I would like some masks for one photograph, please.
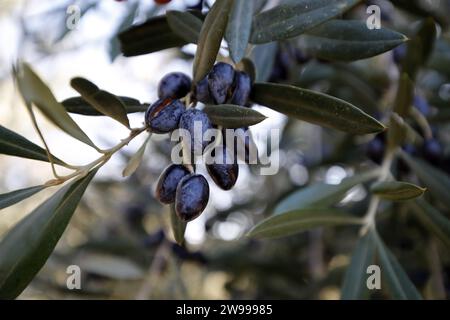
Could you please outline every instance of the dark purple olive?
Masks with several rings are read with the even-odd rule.
[[[395,64],[400,65],[406,55],[407,51],[407,46],[404,44],[401,45],[396,47],[393,51],[393,60]]]
[[[424,143],[422,147],[422,153],[424,158],[429,162],[434,165],[438,165],[441,160],[443,156],[443,150],[442,146],[438,140],[434,139],[429,139],[424,142]]]
[[[156,233],[149,234],[145,237],[143,241],[143,245],[147,248],[153,248],[157,246],[162,243],[165,239],[166,238],[165,233],[163,229],[161,229],[155,232]]]
[[[170,132],[178,128],[179,123],[182,115],[185,110],[185,106],[182,102],[178,100],[166,99],[160,99],[151,105],[146,112],[145,117],[145,121],[151,132],[161,134]]]
[[[249,99],[250,94],[252,85],[250,76],[244,72],[236,72],[233,87],[233,93],[229,103],[241,106],[246,106]]]
[[[185,150],[190,150],[192,154],[197,156],[202,154],[205,148],[209,145],[209,141],[202,139],[206,131],[213,128],[213,126],[208,117],[207,114],[202,111],[197,109],[192,108],[183,113],[180,120],[179,127],[181,129],[187,130],[190,136],[190,140],[188,142],[182,131],[182,137]]]
[[[222,131],[223,138],[228,149],[228,150],[233,152],[235,159],[240,159],[244,161],[248,164],[257,164],[259,159],[258,150],[254,142],[250,131],[248,127],[232,129],[227,129]]]
[[[221,62],[216,64],[208,75],[209,91],[213,99],[216,104],[224,104],[228,99],[231,95],[231,91],[234,80],[235,71],[232,66],[226,63]]]
[[[430,107],[427,101],[423,96],[419,95],[415,95],[414,98],[413,103],[416,108],[425,116],[429,115],[430,111]]]
[[[192,174],[183,178],[178,185],[176,192],[176,197],[175,204],[176,212],[179,218],[184,221],[187,222],[191,221],[198,217],[205,209],[209,200],[209,185],[204,176],[197,174]]]
[[[179,183],[184,177],[190,174],[190,172],[185,166],[172,164],[164,170],[159,178],[155,193],[156,198],[163,204],[169,204],[175,201],[176,194],[176,190]]]
[[[173,72],[175,73],[170,73],[163,77],[160,82],[158,88],[158,97],[161,99],[165,99],[169,98],[174,99],[179,99],[185,97],[189,92],[191,88],[191,81],[190,77],[183,73],[179,72]]]
[[[367,157],[377,164],[381,164],[384,155],[385,147],[385,143],[381,137],[377,136],[372,140],[368,143],[367,147],[366,152]]]
[[[224,190],[230,190],[235,185],[238,178],[239,169],[239,165],[237,164],[237,160],[234,156],[232,157],[225,143],[220,148],[216,148],[214,151],[220,150],[221,155],[213,154],[214,158],[214,163],[206,164],[207,171],[217,186]]]
[[[194,95],[196,100],[201,102],[205,104],[213,104],[214,102],[210,94],[209,88],[208,79],[206,76],[205,78],[197,83],[194,90]]]

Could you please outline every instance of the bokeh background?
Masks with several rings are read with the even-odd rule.
[[[263,107],[256,107],[269,119],[251,129],[255,134],[275,128],[284,130],[280,146],[271,156],[280,160],[280,172],[274,176],[260,176],[254,168],[241,165],[238,183],[232,191],[224,192],[211,184],[211,200],[204,214],[186,227],[186,249],[174,244],[169,222],[169,208],[161,206],[152,195],[159,174],[170,162],[169,156],[172,145],[166,136],[153,136],[142,165],[132,177],[125,179],[120,175],[128,160],[142,143],[145,137],[139,137],[104,166],[86,193],[72,221],[46,265],[20,297],[28,299],[147,299],[287,298],[338,299],[342,278],[357,236],[357,228],[350,227],[318,230],[279,240],[256,241],[245,238],[245,231],[269,214],[277,202],[292,191],[317,181],[338,185],[345,177],[375,165],[365,156],[366,144],[372,137],[352,137],[286,118]],[[11,67],[19,59],[29,62],[60,100],[77,95],[68,83],[74,76],[82,76],[114,94],[132,97],[144,102],[156,101],[158,81],[169,72],[180,71],[191,74],[194,45],[127,59],[120,55],[116,34],[133,23],[139,23],[168,9],[182,9],[198,1],[173,0],[168,6],[156,6],[153,0],[114,1],[110,0],[0,0],[0,123],[39,144],[39,140],[12,80]],[[373,115],[378,114],[392,102],[398,70],[390,53],[347,65],[333,64],[312,59],[306,63],[299,57],[296,42],[287,42],[274,49],[272,81],[294,83],[345,98]],[[387,213],[382,215],[380,228],[386,241],[398,256],[414,283],[424,291],[427,298],[445,298],[450,288],[448,276],[449,258],[406,212],[391,213],[392,208],[385,208]],[[0,193],[43,183],[52,177],[49,164],[0,155]],[[61,132],[38,113],[38,120],[53,154],[73,164],[84,164],[98,157],[95,151]],[[102,148],[110,147],[129,134],[121,125],[107,118],[72,115],[83,130]],[[0,215],[0,236],[55,190],[50,188],[21,203],[2,211]],[[418,17],[395,11],[389,1],[378,1],[383,11],[383,25],[406,33]],[[441,73],[432,71],[421,78],[423,92],[437,101],[444,101],[440,90],[450,75],[448,70]],[[356,214],[364,214],[367,203],[367,187],[360,186],[351,190],[340,204]],[[68,290],[66,286],[66,268],[74,263],[82,269],[82,290]],[[83,15],[73,31],[67,28],[67,9],[71,4],[80,6]],[[448,125],[440,123],[440,136],[448,156],[450,138]],[[133,127],[142,125],[144,114],[132,114],[130,118]],[[364,7],[353,10],[353,17],[364,19],[365,11]],[[265,142],[257,140],[259,148],[265,148]],[[269,0],[268,7],[278,2]],[[377,297],[385,298],[381,291]]]

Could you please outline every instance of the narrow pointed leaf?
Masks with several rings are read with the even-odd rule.
[[[67,226],[80,200],[96,171],[92,171],[88,175],[65,186],[34,210],[7,233],[0,243],[0,299],[14,299],[24,290],[45,263],[52,252]]]
[[[0,210],[13,205],[24,200],[45,189],[45,186],[40,185],[42,186],[36,186],[22,189],[3,194],[0,194]]]
[[[361,110],[346,101],[321,93],[288,85],[284,85],[268,83],[256,83],[252,91],[253,101],[261,105],[265,106],[294,118],[322,126],[331,128],[354,134],[366,134],[380,132],[386,128],[375,119]]]
[[[146,139],[145,141],[135,154],[132,156],[127,165],[124,169],[122,173],[122,177],[127,177],[133,174],[137,169],[141,163],[146,149],[147,144],[149,139]]]
[[[187,42],[196,44],[198,41],[202,26],[203,21],[197,17],[193,14],[188,12],[174,11],[168,11],[166,14],[168,23],[173,32]]]
[[[14,156],[30,159],[49,162],[46,150],[35,144],[24,137],[0,125],[0,154],[4,154]],[[57,164],[63,164],[65,163],[61,160],[52,155],[52,161]]]
[[[128,128],[130,128],[129,120],[127,116],[126,108],[123,102],[119,98],[112,94],[106,91],[100,89],[94,84],[88,80],[83,78],[77,78],[71,79],[71,85],[83,98],[87,102],[95,109],[103,114],[108,116],[114,119],[122,124]]]
[[[344,212],[333,209],[319,209],[311,208],[287,212],[272,216],[264,220],[258,224],[249,231],[248,236],[252,238],[275,238],[293,235],[308,230],[320,227],[329,226],[360,224],[361,220]]]
[[[73,97],[64,100],[60,103],[63,105],[67,112],[71,113],[84,115],[91,116],[103,116],[104,114],[100,112],[91,106],[86,100],[81,97]],[[118,96],[124,105],[127,113],[132,113],[145,112],[148,108],[148,104],[143,104],[138,100],[133,98]]]
[[[278,214],[289,211],[298,210],[310,207],[318,207],[325,208],[335,204],[341,200],[350,189],[362,183],[365,183],[377,177],[378,173],[377,171],[369,171],[343,180],[339,185],[334,185],[322,183],[318,183],[302,188],[283,199],[275,208],[273,213]]]
[[[382,277],[385,281],[388,287],[388,291],[392,298],[402,300],[422,300],[421,296],[396,258],[385,245],[378,235],[375,235],[375,239],[377,248],[377,253],[381,265]]]
[[[184,236],[187,225],[187,223],[181,220],[180,220],[175,211],[175,209],[174,204],[170,205],[170,218],[171,226],[173,234],[175,240],[179,245],[183,245],[185,240]]]
[[[204,78],[214,65],[223,38],[226,30],[229,13],[233,4],[233,0],[217,0],[207,15],[203,24],[198,43],[198,46],[194,61],[194,67],[193,71],[194,77],[194,83],[196,83]]]
[[[331,20],[307,32],[303,37],[304,48],[310,54],[314,56],[329,60],[348,61],[353,61],[372,57],[388,51],[405,42],[408,39],[403,35],[394,31],[385,28],[370,30],[367,27],[365,22],[357,20]]]
[[[254,17],[252,29],[251,42],[256,44],[260,44],[274,41],[287,39],[295,37],[307,31],[316,27],[321,24],[342,14],[357,4],[361,0],[337,0],[333,1],[325,0],[299,0],[292,4],[279,5],[270,10],[262,12]]]
[[[211,121],[215,124],[221,126],[225,128],[239,128],[251,126],[256,124],[266,119],[266,117],[257,111],[250,108],[234,105],[208,105],[203,110],[208,116]]]
[[[450,199],[449,195],[450,185],[450,177],[444,172],[430,165],[424,161],[420,159],[414,158],[403,152],[402,151],[401,156],[412,170],[418,177],[421,182],[426,186],[429,191],[437,200],[450,207]]]
[[[278,48],[278,42],[272,42],[267,44],[259,45],[254,45],[251,56],[252,60],[254,63],[256,71],[256,75],[255,80],[258,82],[264,82],[269,80],[272,73]]]
[[[408,203],[418,220],[433,234],[439,239],[441,240],[444,245],[450,248],[450,220],[443,215],[439,211],[426,201],[420,199],[413,202]]]
[[[379,196],[384,199],[396,201],[401,201],[410,200],[421,196],[427,190],[410,183],[394,181],[379,182],[375,184],[371,187],[371,191],[375,194]]]
[[[82,142],[96,149],[98,149],[95,145],[68,114],[63,107],[55,98],[53,94],[48,87],[31,68],[28,64],[24,63],[19,66],[19,68],[16,77],[19,89],[24,99],[27,104],[33,104],[51,121],[57,126],[68,134]]]
[[[346,271],[341,292],[341,300],[357,300],[362,299],[368,296],[367,281],[367,268],[374,263],[375,255],[375,241],[372,232],[369,232],[359,239],[355,249],[354,249],[350,263]]]
[[[225,37],[228,43],[231,58],[235,63],[239,63],[245,55],[251,32],[254,9],[254,1],[242,0],[234,0],[229,19]]]

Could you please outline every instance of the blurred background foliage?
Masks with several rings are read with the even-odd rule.
[[[125,180],[121,177],[122,168],[140,145],[139,138],[108,164],[90,187],[56,250],[38,275],[20,298],[184,299],[189,298],[280,299],[338,299],[345,270],[358,235],[358,227],[320,229],[277,240],[250,240],[244,237],[246,231],[269,214],[279,200],[293,191],[319,181],[335,184],[363,169],[377,166],[366,156],[367,144],[374,137],[356,137],[293,120],[261,107],[261,111],[271,118],[251,130],[268,130],[273,127],[283,127],[282,141],[276,155],[281,161],[280,173],[273,176],[258,176],[252,168],[242,166],[237,186],[227,193],[213,186],[211,193],[212,200],[201,217],[188,225],[185,248],[175,244],[169,227],[170,209],[162,206],[153,198],[153,190],[160,172],[170,163],[171,141],[154,137],[146,152],[146,160],[132,177]],[[174,0],[167,6],[155,5],[154,0],[102,1],[71,1],[3,0],[0,4],[0,48],[0,123],[38,142],[12,81],[11,66],[18,59],[29,61],[47,82],[60,101],[75,94],[68,84],[71,78],[78,75],[88,78],[109,91],[148,102],[156,100],[156,85],[163,75],[172,71],[190,72],[194,49],[192,45],[132,58],[121,57],[116,35],[134,23],[142,22],[169,9],[181,9],[195,5],[197,1]],[[305,58],[301,41],[294,39],[268,45],[253,54],[257,66],[265,66],[265,77],[273,82],[290,83],[324,92],[345,99],[379,119],[393,101],[399,72],[392,51],[374,58],[344,64]],[[419,73],[416,93],[429,102],[428,118],[437,138],[445,148],[440,167],[450,174],[450,35],[447,30],[450,9],[449,1],[380,1],[369,1],[346,14],[353,18],[366,20],[366,4],[378,4],[382,9],[382,25],[410,36],[421,18],[431,15],[440,25],[439,38],[427,67]],[[450,258],[448,249],[426,231],[405,205],[384,205],[378,219],[378,230],[404,267],[414,284],[430,299],[447,297],[450,290]],[[0,193],[46,181],[51,174],[48,164],[1,156],[0,161]],[[61,158],[81,163],[93,157],[93,151],[58,131],[40,116],[52,152]],[[106,148],[125,135],[126,130],[109,119],[74,116],[85,132]],[[51,193],[45,191],[0,213],[0,235]],[[361,217],[368,205],[367,185],[351,189],[340,204]],[[82,289],[69,291],[66,286],[66,267],[75,264],[82,269]],[[75,30],[67,30],[67,7],[74,4],[81,6],[82,17]],[[142,124],[143,114],[130,115],[133,124]],[[374,294],[373,298],[387,298],[382,289]],[[440,210],[449,217],[450,208],[441,205]],[[264,148],[264,141],[257,141],[258,146]],[[268,1],[267,7],[277,2]]]

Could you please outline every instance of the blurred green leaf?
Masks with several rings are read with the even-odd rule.
[[[45,186],[40,185],[42,186],[36,186],[22,189],[3,194],[0,194],[0,210],[13,205],[25,199],[30,197],[35,194],[45,189]]]
[[[4,154],[14,156],[30,159],[49,162],[48,156],[46,150],[35,144],[24,137],[0,125],[0,154]],[[63,165],[65,163],[52,155],[52,161],[57,164]]]
[[[150,134],[148,137],[142,145],[134,155],[132,156],[127,165],[124,169],[122,173],[122,177],[127,177],[133,174],[137,169],[141,163],[145,152],[146,147],[148,143],[150,136]]]
[[[202,26],[203,23],[202,20],[197,17],[193,14],[188,12],[174,11],[168,11],[166,14],[168,23],[172,30],[176,34],[187,42],[196,44],[198,41]]]
[[[339,210],[327,208],[320,209],[314,208],[309,208],[281,213],[270,217],[257,224],[249,231],[248,236],[252,238],[274,238],[287,236],[299,233],[308,230],[320,227],[327,226],[347,225],[356,224],[361,224],[361,219],[355,217]]]
[[[256,75],[255,80],[259,82],[263,82],[268,81],[272,73],[278,48],[279,46],[277,42],[266,43],[268,44],[258,45],[254,46],[251,54],[251,58],[254,63],[256,71]]]
[[[284,212],[311,207],[320,207],[325,208],[335,204],[343,198],[349,190],[358,185],[372,180],[378,176],[378,171],[370,171],[344,179],[339,185],[334,185],[322,183],[316,183],[306,187],[302,188],[283,199],[274,209],[274,213],[277,214]]]
[[[258,14],[254,17],[252,29],[251,42],[256,44],[260,44],[274,41],[287,39],[295,37],[325,22],[342,14],[357,4],[361,0],[336,0],[331,2],[328,0],[300,0],[293,4],[279,5],[272,9]]]
[[[380,132],[386,128],[378,121],[351,104],[343,100],[321,93],[288,85],[284,85],[268,83],[255,83],[252,93],[252,100],[259,104],[270,108],[294,118],[315,124],[343,131],[354,134],[364,134]]]
[[[136,3],[132,3],[127,12],[122,19],[122,20],[114,35],[109,42],[109,57],[111,62],[115,60],[115,59],[120,53],[120,43],[117,35],[132,26],[138,10],[139,8],[139,2],[134,2]]]
[[[187,225],[187,223],[183,221],[178,217],[176,213],[174,204],[170,204],[170,218],[171,226],[173,234],[175,240],[179,245],[183,245],[185,240],[184,236]]]
[[[203,79],[212,68],[215,62],[225,33],[230,10],[233,4],[233,0],[217,0],[208,13],[203,24],[198,43],[198,45],[194,61],[193,71],[194,77],[194,84]]]
[[[45,263],[52,252],[67,226],[78,204],[86,189],[96,172],[96,169],[84,177],[65,186],[34,210],[11,229],[9,230],[0,243],[0,299],[14,299],[23,291]]]
[[[371,191],[375,194],[379,196],[384,199],[395,201],[399,201],[410,200],[421,196],[427,190],[410,183],[394,181],[385,181],[383,182],[378,182],[371,186]]]
[[[235,0],[231,10],[225,37],[228,43],[231,58],[235,63],[239,63],[245,55],[250,36],[254,11],[254,1],[242,0]]]
[[[123,102],[119,98],[112,94],[106,91],[100,89],[94,84],[88,80],[83,78],[78,77],[71,80],[71,85],[83,98],[87,102],[94,108],[105,115],[110,117],[114,119],[122,124],[128,128],[130,128],[129,120],[127,116],[126,108]]]
[[[365,22],[357,20],[331,20],[307,32],[303,37],[305,50],[310,54],[327,60],[350,61],[369,58],[380,54],[390,50],[401,44],[407,40],[405,36],[397,32],[385,28],[368,30]]]
[[[450,248],[450,220],[443,215],[435,208],[430,204],[424,200],[420,199],[407,204],[413,211],[415,215],[424,226],[433,234],[442,241],[443,244]]]
[[[221,126],[225,128],[239,128],[251,126],[261,122],[267,118],[264,115],[250,108],[241,106],[233,105],[208,105],[203,110],[208,116],[211,121],[215,124]]]
[[[63,107],[55,98],[53,94],[48,87],[31,68],[27,63],[23,63],[18,66],[16,74],[15,73],[19,89],[28,107],[33,104],[52,122],[61,129],[73,137],[98,150],[96,146],[74,121],[70,117]]]
[[[450,208],[450,199],[449,195],[450,185],[450,177],[444,172],[430,165],[424,161],[420,159],[414,158],[407,154],[403,152],[401,154],[402,158],[427,188],[432,195],[439,201],[445,204]]]
[[[84,98],[80,97],[73,97],[65,100],[61,102],[67,112],[72,113],[90,116],[103,116],[104,114],[98,111],[91,106]],[[125,107],[126,112],[129,113],[145,112],[148,108],[148,104],[142,104],[139,100],[132,98],[120,96],[116,96],[121,100]]]
[[[385,245],[379,236],[375,233],[374,237],[377,248],[377,254],[381,265],[382,275],[389,289],[389,293],[394,299],[409,300],[420,300],[422,299],[420,294],[408,277],[408,276],[393,254],[389,250]]]
[[[399,116],[404,117],[409,115],[409,112],[413,102],[414,90],[414,84],[410,77],[409,77],[407,73],[402,73],[399,79],[399,86],[397,92],[396,99],[394,105],[394,110]]]
[[[374,263],[375,257],[375,240],[372,232],[368,232],[359,239],[355,248],[349,265],[346,271],[344,281],[342,286],[341,295],[341,300],[356,300],[364,298],[368,295],[367,282],[367,268]]]

